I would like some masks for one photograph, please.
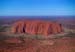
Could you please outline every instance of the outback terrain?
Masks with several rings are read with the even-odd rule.
[[[41,40],[36,39],[32,39],[28,38],[23,39],[23,40],[19,38],[10,38],[6,40],[2,40],[4,41],[0,40],[0,52],[75,52],[75,37],[60,37],[62,38],[58,38],[46,40],[43,40],[39,39]],[[45,20],[49,21],[47,20],[60,23],[64,26],[62,27],[66,30],[65,31],[71,32],[69,31],[74,32],[75,32],[75,17],[74,16],[68,17],[54,17],[56,18],[49,16],[51,17],[50,19],[48,15],[48,17],[45,17],[41,18],[43,17],[35,18],[36,17],[30,18],[26,17],[26,18],[22,16],[23,17],[13,17],[15,18],[11,17],[11,18],[7,16],[1,16],[0,19],[0,35],[5,34],[7,34],[4,32],[8,31],[6,32],[10,34],[10,35],[12,34],[8,32],[10,31],[4,30],[2,29],[4,25],[4,28],[8,28],[6,29],[10,28],[7,26],[9,26],[15,22],[21,20],[36,20],[36,19],[40,20],[44,20],[47,21]],[[1,40],[1,36],[0,38]]]

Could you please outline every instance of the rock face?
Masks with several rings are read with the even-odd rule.
[[[44,35],[48,35],[52,34],[61,33],[62,32],[62,28],[61,24],[56,23],[48,21],[19,21],[15,23],[14,23],[12,27],[12,31],[11,29],[12,33],[27,33],[32,35],[34,34],[38,35],[36,34]]]

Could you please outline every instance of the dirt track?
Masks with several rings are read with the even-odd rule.
[[[42,40],[37,40],[25,39],[25,43],[17,43],[19,42],[18,39],[16,45],[15,43],[11,44],[6,43],[8,44],[4,43],[0,43],[0,52],[75,52],[75,38],[62,38],[62,39],[48,40],[40,41]],[[47,43],[48,41],[48,45]],[[9,40],[9,42],[10,42],[10,41]],[[46,42],[46,43],[45,44],[45,42]],[[51,43],[52,43],[52,44],[51,45]]]

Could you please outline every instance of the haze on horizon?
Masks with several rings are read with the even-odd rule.
[[[0,0],[0,16],[75,16],[75,0]]]

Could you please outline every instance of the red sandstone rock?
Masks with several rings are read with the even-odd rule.
[[[20,21],[18,22],[17,22],[13,25],[12,30],[13,33],[22,33],[35,34],[48,35],[52,34],[61,33],[62,29],[61,25],[57,23],[50,22],[40,21]]]

